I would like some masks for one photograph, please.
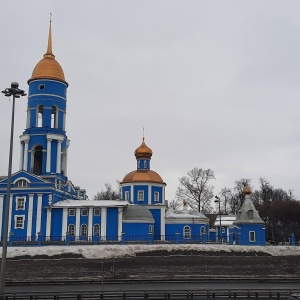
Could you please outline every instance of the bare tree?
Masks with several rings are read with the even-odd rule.
[[[98,192],[96,193],[98,194],[94,195],[93,200],[114,200],[121,199],[121,195],[119,190],[114,190],[111,185],[112,184],[106,183],[105,184],[105,188],[100,191],[102,192]]]
[[[245,196],[244,191],[246,186],[248,186],[252,191],[251,184],[251,179],[242,178],[239,180],[235,181],[234,189],[235,195],[234,204],[237,209],[236,211],[241,207],[245,199]]]
[[[176,198],[168,202],[168,206],[170,209],[177,210],[181,208],[182,206],[182,201],[180,199]]]
[[[209,184],[211,180],[215,179],[214,171],[210,169],[204,170],[204,169],[196,167],[189,171],[188,171],[187,175],[180,178],[179,181],[179,186],[176,193],[183,201],[183,199],[187,200],[189,206],[194,210],[202,211],[204,213],[209,213],[212,209],[211,204],[211,200],[214,196],[213,191],[213,186]]]

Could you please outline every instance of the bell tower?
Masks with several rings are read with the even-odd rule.
[[[68,147],[70,142],[67,137],[65,129],[66,123],[66,112],[67,92],[68,84],[65,80],[63,69],[56,60],[52,50],[52,22],[50,21],[47,50],[43,57],[37,64],[34,69],[31,77],[28,81],[29,86],[27,112],[27,117],[26,128],[20,138],[21,145],[20,158],[20,168],[33,174],[42,176],[47,175],[56,175],[57,178],[63,181],[67,181],[67,165]]]

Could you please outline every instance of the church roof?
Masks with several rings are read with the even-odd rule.
[[[252,202],[250,198],[251,191],[250,191],[249,187],[246,187],[244,192],[245,194],[245,200],[240,210],[238,211],[236,219],[233,224],[264,224],[264,222],[259,215],[259,214]]]
[[[129,205],[124,209],[123,220],[126,221],[139,221],[154,222],[154,220],[153,216],[151,212],[147,207],[140,205]]]
[[[136,149],[134,153],[137,159],[140,158],[148,158],[150,159],[152,157],[153,151],[146,145],[144,141],[144,137],[143,136],[142,143],[137,149]]]
[[[47,51],[44,55],[44,56],[37,64],[34,69],[31,78],[27,81],[29,82],[36,79],[52,79],[56,80],[61,81],[67,84],[65,80],[65,78],[63,70],[59,63],[56,61],[55,56],[52,51],[52,29],[51,24],[51,20],[50,22]]]
[[[203,219],[207,221],[208,221],[208,218],[202,213],[197,211],[182,209],[184,210],[176,210],[168,209],[166,212],[166,219],[173,219],[171,218],[178,219]]]
[[[76,200],[69,199],[57,202],[53,205],[54,208],[63,207],[123,207],[129,204],[127,201],[119,200]]]
[[[150,170],[135,170],[126,175],[121,183],[143,182],[145,182],[160,183],[165,184],[160,175],[154,171]]]

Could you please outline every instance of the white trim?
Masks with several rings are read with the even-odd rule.
[[[23,155],[24,153],[23,164],[23,170],[28,171],[28,166],[27,168],[28,160],[28,150],[29,140],[27,139],[28,140],[24,140],[24,151]]]
[[[0,221],[1,219],[0,224],[0,237],[2,240],[2,220],[4,220],[3,213],[4,196],[5,195],[0,195]]]
[[[68,232],[68,226],[67,228],[68,224],[67,225],[68,217],[68,208],[63,208],[62,219],[62,231],[61,236],[62,234],[62,240],[64,235],[65,237],[67,230]]]
[[[60,96],[56,94],[33,94],[29,96],[28,99],[32,98],[30,97],[43,96],[47,96],[51,97],[56,96],[54,97],[60,98],[66,101],[68,100],[64,97]]]
[[[183,227],[183,238],[186,239],[191,239],[191,227],[188,225],[187,225]],[[187,229],[188,228],[189,230],[189,235],[187,238],[186,235],[185,232],[186,234],[185,229]]]
[[[65,138],[61,135],[55,134],[48,134],[47,133],[46,138],[49,139],[60,141],[63,141],[64,139]]]
[[[50,208],[48,208],[47,211],[46,229],[46,239],[48,240],[50,239],[51,231],[51,226],[52,214]]]
[[[8,236],[11,231],[12,215],[12,213],[13,199],[13,195],[10,196],[9,205],[9,221],[8,232]],[[8,202],[5,204],[8,205]]]
[[[256,242],[256,232],[252,230],[253,231],[249,231],[249,242],[253,243]],[[251,233],[255,234],[254,235],[254,240],[251,240]]]
[[[165,207],[161,207],[161,240],[165,240]]]
[[[23,143],[24,142],[20,141],[20,150],[19,165],[19,166],[20,171],[23,167],[23,159],[24,153],[23,155],[24,147]]]
[[[145,195],[144,190],[138,190],[137,193],[137,201],[142,202],[145,200]],[[140,199],[140,192],[142,196],[142,199]]]
[[[28,218],[27,227],[27,234],[26,232],[27,237],[31,240],[32,232],[32,224],[33,208],[33,199],[34,195],[32,194],[27,195],[29,196],[28,203],[28,215],[27,220]]]
[[[88,236],[90,237],[94,234],[92,233],[93,227],[93,207],[90,207],[88,213]]]
[[[38,237],[38,233],[40,232],[41,228],[41,218],[42,202],[42,198],[43,194],[38,194],[37,204],[37,208],[36,225],[36,237]]]
[[[154,221],[140,220],[123,220],[123,223],[145,223],[154,224]]]
[[[26,209],[26,196],[16,196],[15,199],[16,206],[15,209],[17,211],[25,211]],[[18,208],[18,204],[20,199],[23,199],[24,201],[24,203],[23,208]]]
[[[100,224],[101,232],[101,238],[104,240],[106,240],[106,231],[107,215],[107,209],[106,207],[102,207],[101,210],[101,226]]]
[[[76,218],[75,223],[76,221],[75,226],[75,234],[76,238],[78,238],[80,233],[80,213],[81,209],[80,208],[76,208]]]
[[[29,181],[30,180],[25,177],[19,177],[12,182],[14,184],[20,180],[24,180],[28,182],[28,183],[32,183]]]
[[[148,205],[151,205],[152,203],[151,199],[152,197],[151,198],[152,194],[152,184],[149,183],[148,186]]]
[[[191,218],[192,219],[186,219],[188,218],[183,219],[179,218],[178,219],[174,218],[171,219],[173,220],[168,220],[168,218],[165,219],[165,224],[199,224],[208,225],[207,221],[200,220]]]
[[[129,202],[130,200],[133,204],[134,200],[134,187],[132,183],[130,186],[130,199]]]
[[[122,232],[122,228],[123,212],[122,214],[123,210],[122,208],[118,208],[118,239],[120,242],[122,238],[121,236]]]
[[[56,169],[56,173],[61,173],[61,152],[62,140],[57,140],[57,158]]]

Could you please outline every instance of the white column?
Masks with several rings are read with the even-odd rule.
[[[165,240],[165,207],[163,207],[165,206],[161,207],[161,240]]]
[[[33,199],[34,195],[33,194],[29,194],[28,207],[28,214],[27,221],[28,219],[27,226],[27,232],[26,234],[29,240],[31,240],[32,234],[32,223],[33,207]]]
[[[19,166],[19,170],[22,170],[23,168],[23,162],[24,152],[23,154],[24,148],[22,140],[20,143],[20,155]]]
[[[76,218],[75,233],[76,238],[77,240],[80,234],[80,208],[76,208]]]
[[[23,162],[23,170],[28,171],[31,171],[29,170],[28,170],[27,166],[28,160],[28,148],[29,140],[25,140],[24,143],[25,143],[24,146],[24,151],[23,155],[24,153]]]
[[[51,170],[51,145],[52,139],[48,139],[47,137],[47,153],[46,168],[46,172],[50,172]]]
[[[162,190],[162,204],[165,204],[165,185],[163,185]]]
[[[88,237],[91,238],[93,234],[93,230],[92,232],[93,226],[93,207],[89,207],[88,218]]]
[[[49,241],[50,241],[51,229],[51,225],[52,213],[50,208],[47,208],[47,214],[46,229],[46,240]]]
[[[130,189],[130,200],[133,204],[134,202],[134,188],[133,184],[131,184]]]
[[[61,147],[62,141],[58,140],[57,140],[57,160],[56,169],[56,173],[61,173]]]
[[[122,238],[121,234],[122,236],[121,232],[122,234],[122,224],[123,218],[122,211],[123,213],[123,208],[118,208],[118,239],[120,242]]]
[[[37,207],[36,224],[36,237],[38,237],[38,234],[41,230],[41,220],[42,204],[42,198],[43,194],[38,194]]]
[[[102,207],[101,210],[101,238],[102,240],[106,240],[106,232],[107,216],[107,209],[106,207]]]
[[[67,229],[68,231],[67,226],[68,210],[68,208],[63,208],[62,221],[62,229],[61,233],[62,237],[61,237],[63,241],[65,234],[66,236]]]
[[[0,195],[0,239],[2,239],[2,221],[4,220],[3,213],[3,209],[4,195]]]
[[[68,149],[70,144],[70,140],[67,140],[66,144],[65,157],[64,173],[64,176],[67,176],[68,160]]]
[[[9,234],[11,231],[11,225],[12,213],[13,199],[13,195],[10,196],[9,209],[9,218],[8,233],[8,237],[9,239]],[[5,204],[8,205],[8,203]]]
[[[151,205],[152,203],[151,199],[152,189],[152,185],[150,184],[148,184],[148,205]]]

